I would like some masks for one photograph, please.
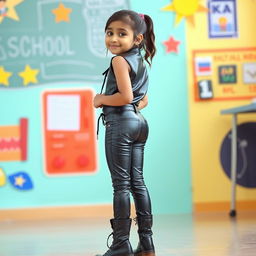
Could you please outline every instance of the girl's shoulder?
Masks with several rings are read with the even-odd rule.
[[[130,66],[126,59],[122,56],[120,55],[116,55],[118,56],[114,56],[111,61],[111,65],[113,68],[114,69],[128,69],[130,72]]]
[[[111,63],[112,65],[115,64],[113,65],[118,64],[122,64],[127,63],[125,56],[121,55],[117,55],[113,57],[112,56]]]

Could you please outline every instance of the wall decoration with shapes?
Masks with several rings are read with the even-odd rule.
[[[18,171],[20,172],[17,172],[8,176],[10,183],[14,188],[22,191],[26,190],[30,190],[33,189],[33,183],[29,174],[23,171]]]
[[[26,118],[21,118],[18,126],[0,126],[0,161],[25,161],[27,160],[27,156],[28,134],[28,119]]]
[[[183,20],[181,19],[186,19],[190,24],[194,26],[195,24],[194,19],[194,15],[198,12],[207,12],[207,8],[203,6],[200,2],[200,0],[173,0],[170,4],[162,8],[163,11],[168,11],[175,12],[176,14],[175,25],[177,25]]]
[[[5,19],[9,18],[16,21],[19,21],[19,15],[17,14],[16,7],[24,1],[25,0],[4,0],[6,1],[1,1],[0,6],[0,23]]]
[[[63,22],[70,22],[70,13],[72,12],[72,8],[68,8],[61,2],[60,2],[57,8],[52,10],[52,12],[55,16],[55,21],[56,23]]]
[[[179,46],[181,42],[177,40],[175,40],[172,36],[167,40],[162,43],[166,46],[165,47],[166,53],[172,53],[170,52],[178,53],[179,50],[178,47]]]
[[[34,186],[30,175],[27,172],[21,171],[14,173],[11,174],[7,176],[5,172],[1,167],[0,170],[0,187],[2,187],[6,185],[9,180],[11,186],[19,191],[27,191],[33,189]]]

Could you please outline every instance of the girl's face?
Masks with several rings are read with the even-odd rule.
[[[131,27],[127,24],[121,21],[114,21],[109,24],[109,25],[106,31],[105,38],[105,43],[107,48],[111,53],[116,55],[119,54],[129,51],[134,45],[139,45],[140,41],[138,36],[135,40],[134,37],[134,33]],[[143,36],[141,34],[142,38],[143,40]]]

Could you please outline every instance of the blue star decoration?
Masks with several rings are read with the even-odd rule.
[[[29,175],[27,173],[23,172],[18,172],[8,176],[10,182],[16,189],[21,190],[29,190],[33,188],[33,184],[31,179]]]

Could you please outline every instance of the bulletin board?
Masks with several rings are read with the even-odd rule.
[[[223,49],[215,49],[195,50],[192,52],[193,64],[194,94],[195,101],[206,99],[210,99],[214,101],[237,100],[243,100],[255,98],[256,86],[256,48],[233,48]]]

